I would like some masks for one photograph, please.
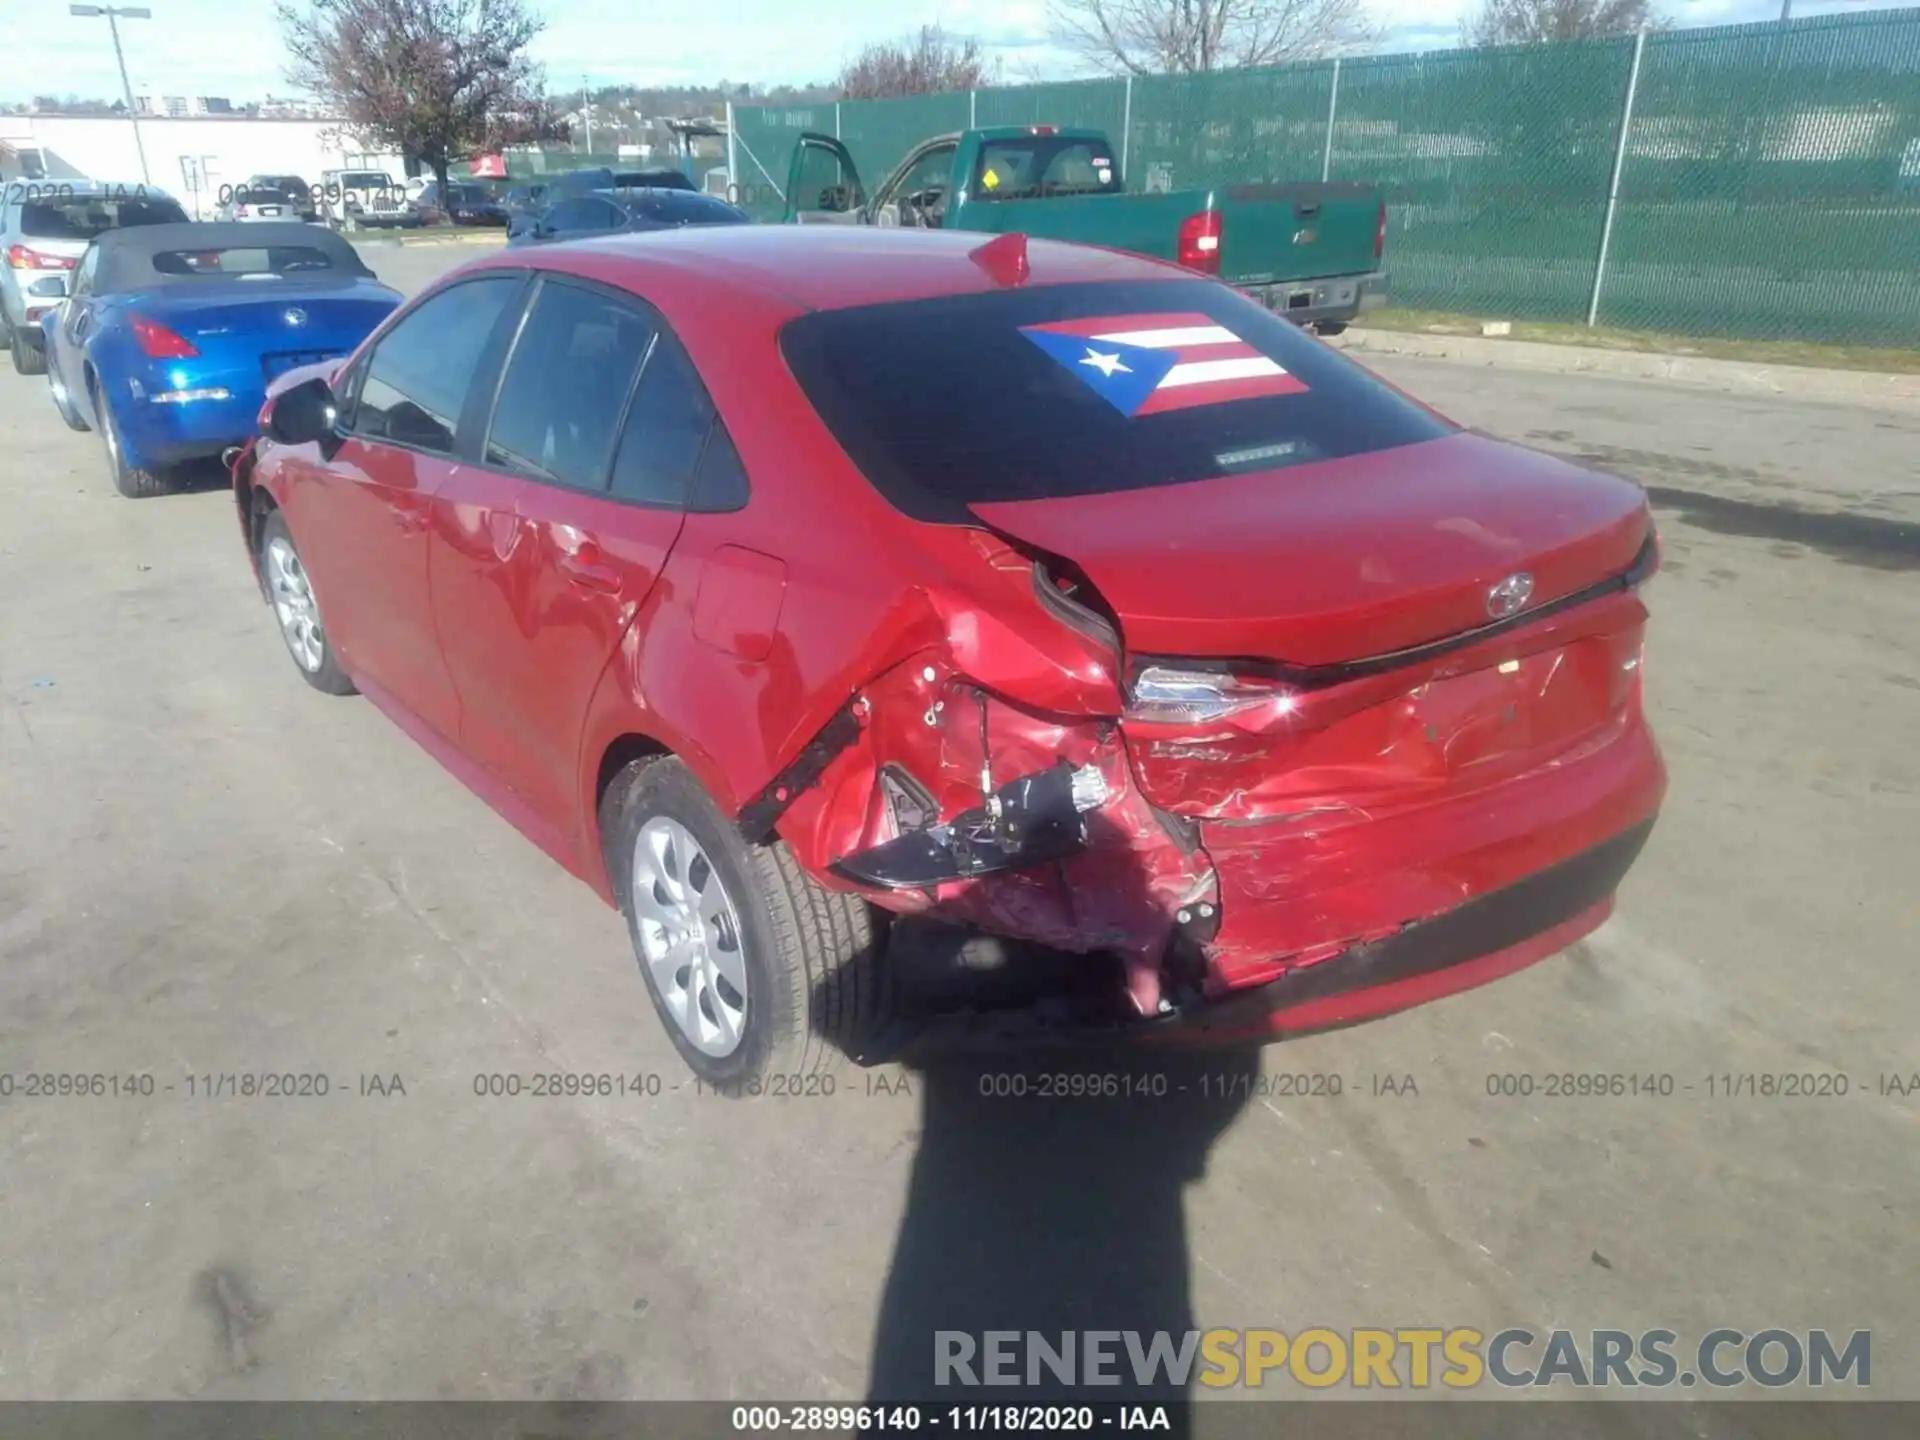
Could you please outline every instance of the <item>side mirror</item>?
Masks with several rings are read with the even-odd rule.
[[[265,428],[269,438],[280,444],[297,445],[318,442],[324,444],[334,436],[338,419],[338,403],[326,379],[316,378],[292,387],[275,397]]]

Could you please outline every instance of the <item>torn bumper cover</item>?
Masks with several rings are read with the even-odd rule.
[[[1267,982],[1154,1018],[1121,1023],[1073,1024],[1033,1012],[967,1012],[917,1022],[882,1036],[855,1057],[863,1065],[883,1064],[926,1053],[1052,1046],[1109,1045],[1116,1041],[1213,1047],[1254,1044],[1355,1024],[1490,983],[1567,948],[1602,925],[1611,913],[1614,893],[1649,838],[1654,822],[1649,820],[1556,866],[1377,941],[1351,947],[1316,964],[1284,972]]]

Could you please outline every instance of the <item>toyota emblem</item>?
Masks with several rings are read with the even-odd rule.
[[[1496,620],[1510,617],[1523,609],[1532,597],[1535,581],[1529,572],[1518,572],[1506,577],[1490,588],[1487,595],[1486,606],[1488,614]]]
[[[290,307],[284,313],[284,319],[289,326],[297,327],[306,324],[308,317],[307,312],[299,307]]]

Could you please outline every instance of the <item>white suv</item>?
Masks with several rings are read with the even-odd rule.
[[[15,370],[33,376],[46,371],[39,320],[46,312],[58,307],[73,270],[95,235],[122,225],[187,222],[190,218],[174,198],[160,190],[137,183],[78,180],[12,180],[0,185],[0,344],[8,348]]]
[[[410,228],[418,226],[420,219],[407,202],[406,192],[383,171],[357,170],[329,170],[322,173],[320,211],[327,224],[336,229],[395,226]]]

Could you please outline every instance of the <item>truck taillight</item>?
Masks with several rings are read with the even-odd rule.
[[[1383,259],[1388,223],[1388,207],[1384,198],[1380,203],[1378,210],[1374,255],[1376,263]]]
[[[1028,127],[1028,133],[1036,135],[1057,135],[1059,127],[1051,125],[1034,125]]]
[[[1190,215],[1179,227],[1176,258],[1180,265],[1210,275],[1219,274],[1223,226],[1220,212],[1209,210]]]
[[[147,357],[155,359],[180,359],[197,357],[200,352],[189,341],[165,325],[144,316],[132,316],[129,322],[141,350]]]

